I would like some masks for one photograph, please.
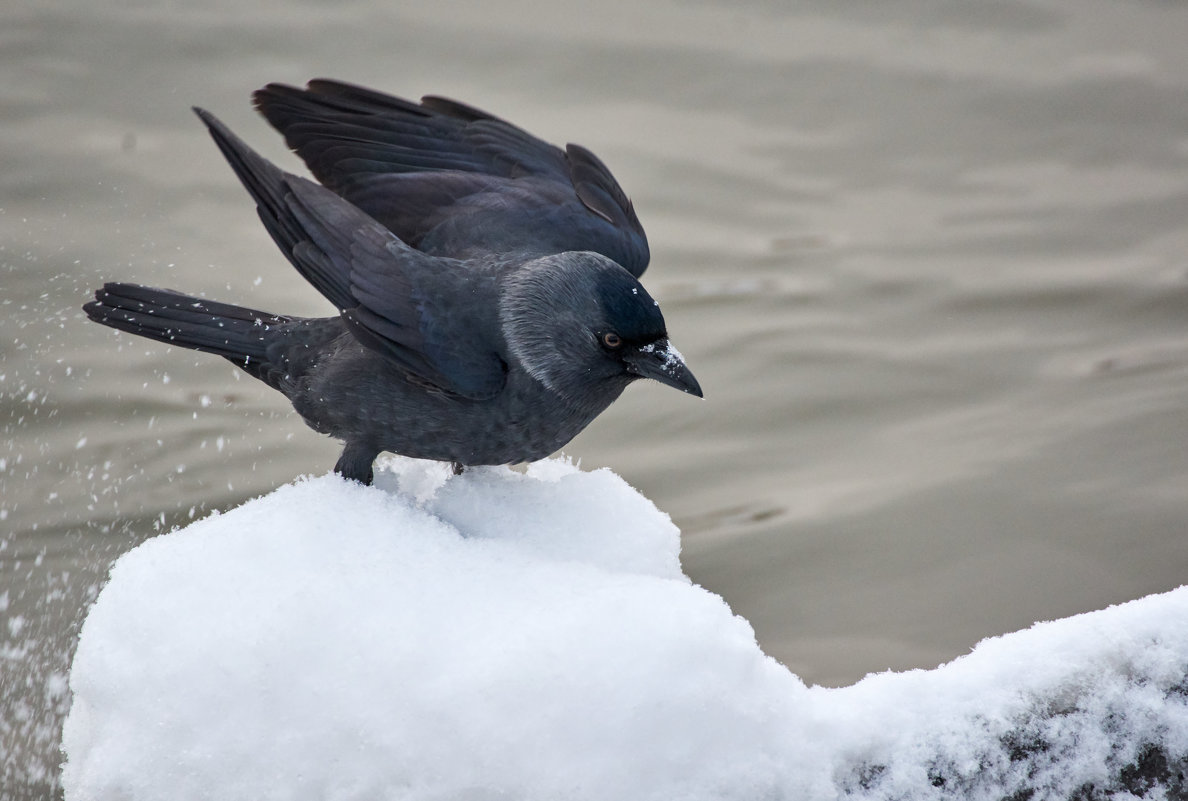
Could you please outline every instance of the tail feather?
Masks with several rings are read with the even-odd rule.
[[[174,291],[124,283],[108,283],[95,293],[95,299],[82,307],[90,319],[110,327],[166,343],[219,355],[245,368],[262,366],[267,360],[266,350],[272,328],[294,319],[253,309],[201,299]]]

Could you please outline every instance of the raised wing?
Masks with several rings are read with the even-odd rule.
[[[248,147],[208,111],[195,109],[242,183],[256,201],[259,216],[276,243],[302,275],[338,308],[354,335],[364,345],[388,358],[418,381],[450,393],[478,400],[495,395],[504,385],[506,365],[493,344],[501,341],[496,314],[494,276],[477,265],[461,265],[457,260],[431,256],[408,247],[382,225],[338,195],[303,178],[285,173]]]
[[[273,83],[254,93],[257,109],[277,128],[322,184],[358,206],[408,244],[429,254],[465,258],[484,253],[535,256],[574,250],[596,251],[614,260],[639,277],[650,259],[646,236],[629,199],[605,165],[587,149],[571,144],[563,151],[486,112],[446,98],[427,96],[417,103],[341,82],[315,79],[304,89]]]

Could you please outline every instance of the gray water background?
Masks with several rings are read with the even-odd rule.
[[[647,286],[663,305],[672,335],[707,391],[702,403],[657,385],[637,386],[564,450],[587,468],[610,465],[682,527],[685,570],[753,623],[763,648],[809,682],[840,686],[873,671],[933,666],[967,651],[978,639],[1178,586],[1188,575],[1188,5],[1080,0],[858,2],[444,2],[408,6],[370,2],[6,2],[0,9],[0,798],[46,797],[56,789],[57,748],[74,636],[113,559],[146,538],[333,465],[338,446],[303,427],[281,397],[215,358],[159,346],[85,323],[77,307],[103,279],[137,280],[289,314],[330,313],[279,255],[189,105],[209,107],[269,157],[298,172],[299,163],[248,106],[249,92],[266,82],[332,76],[411,96],[441,93],[482,106],[554,142],[578,141],[605,158],[632,197],[653,245]]]

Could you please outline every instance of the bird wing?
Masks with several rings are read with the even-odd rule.
[[[368,213],[409,245],[430,253],[461,258],[483,253],[519,253],[535,256],[574,250],[592,250],[613,259],[638,277],[645,271],[650,257],[646,236],[631,203],[607,167],[592,152],[572,143],[562,150],[482,110],[443,97],[427,96],[417,103],[353,85],[329,80],[314,80],[304,89],[273,83],[254,93],[255,105],[300,156],[321,183]]]
[[[481,399],[495,395],[504,385],[506,366],[497,349],[500,338],[494,303],[494,275],[456,260],[428,255],[407,246],[381,224],[333,192],[306,179],[284,172],[246,145],[209,112],[195,108],[220,149],[257,204],[258,214],[272,237],[299,272],[338,308],[358,342],[390,360],[421,383],[466,398]]]

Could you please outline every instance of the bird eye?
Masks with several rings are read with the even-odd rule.
[[[605,333],[602,338],[603,343],[609,348],[615,349],[621,346],[622,340],[620,336],[613,332]]]

